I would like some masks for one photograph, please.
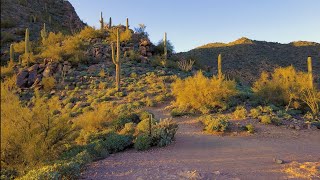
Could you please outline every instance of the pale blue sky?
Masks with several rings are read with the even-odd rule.
[[[99,21],[100,13],[102,10],[106,23],[111,15],[114,24],[125,24],[126,17],[129,17],[131,27],[136,27],[141,23],[145,24],[152,42],[158,42],[163,36],[164,31],[168,33],[168,39],[174,44],[176,52],[187,51],[195,47],[212,42],[229,42],[244,36],[256,40],[263,40],[275,42],[286,43],[293,41],[302,40],[320,42],[320,0],[160,0],[156,1],[146,0],[69,0],[75,8],[78,14],[82,20],[92,26],[99,27]]]

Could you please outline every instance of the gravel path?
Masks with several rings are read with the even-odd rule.
[[[157,179],[161,180],[168,179],[249,179],[287,179],[288,177],[280,171],[287,165],[274,163],[273,158],[279,158],[287,162],[296,161],[300,162],[311,161],[320,161],[320,130],[302,130],[298,131],[281,127],[261,125],[256,127],[260,130],[256,134],[249,136],[220,136],[210,135],[203,133],[201,125],[192,117],[182,117],[174,119],[179,123],[179,129],[177,133],[175,142],[164,148],[154,148],[148,151],[140,152],[132,149],[121,153],[114,154],[103,160],[91,163],[83,173],[81,179],[137,179],[142,180]],[[164,118],[169,117],[169,113],[164,109],[165,105],[155,108],[150,108],[149,111],[153,112],[157,118]]]

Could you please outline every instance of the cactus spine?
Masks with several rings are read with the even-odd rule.
[[[112,26],[112,18],[110,16],[109,21],[109,28],[113,27]]]
[[[164,57],[166,61],[167,59],[167,34],[165,31],[164,35],[163,44],[164,42],[163,46],[164,44]]]
[[[117,91],[120,91],[120,72],[121,68],[120,65],[121,67],[120,58],[120,35],[118,27],[117,30],[117,40],[116,45],[117,51],[115,56],[115,50],[113,42],[111,45],[112,53],[112,60],[116,67],[116,87]]]
[[[126,18],[126,30],[129,30],[129,20],[130,19]]]
[[[310,88],[313,89],[314,88],[313,84],[313,80],[312,67],[312,58],[309,56],[307,60],[308,68],[308,74],[309,78]]]
[[[222,77],[222,57],[220,53],[218,56],[218,78],[221,79]]]
[[[10,61],[13,62],[14,60],[14,48],[12,43],[10,46]]]
[[[100,21],[99,21],[101,26],[100,28],[102,32],[104,28],[104,21],[102,11],[101,13],[100,17]]]

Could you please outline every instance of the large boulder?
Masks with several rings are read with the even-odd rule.
[[[26,88],[27,85],[29,72],[25,69],[24,69],[18,73],[17,76],[16,83],[19,88]]]

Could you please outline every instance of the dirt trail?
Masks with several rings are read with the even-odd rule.
[[[82,175],[82,179],[147,179],[220,179],[287,179],[288,177],[280,171],[286,164],[277,164],[272,161],[274,157],[280,158],[286,162],[296,161],[300,162],[311,161],[320,161],[320,134],[319,130],[303,130],[297,131],[283,127],[267,126],[261,126],[261,131],[251,136],[219,136],[204,134],[201,127],[194,117],[181,117],[175,119],[179,125],[179,129],[177,133],[175,142],[164,148],[154,148],[150,150],[142,152],[131,150],[115,154],[103,160],[92,163]],[[169,117],[169,112],[164,110],[164,106],[147,109],[155,114],[155,118],[165,118]]]

